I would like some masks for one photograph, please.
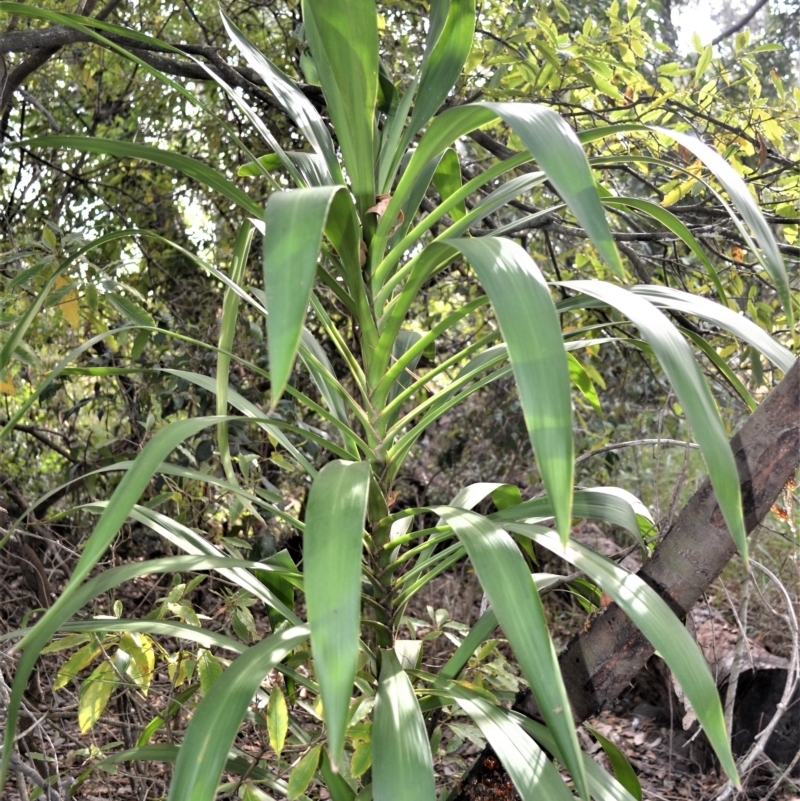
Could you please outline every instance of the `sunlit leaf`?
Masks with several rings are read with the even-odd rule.
[[[564,539],[568,536],[571,523],[573,468],[572,409],[569,372],[558,317],[544,277],[531,258],[519,245],[503,238],[485,237],[472,239],[447,240],[447,244],[461,251],[476,271],[497,315],[518,387],[526,424],[545,486],[552,501],[559,531]]]
[[[118,682],[117,676],[113,665],[109,662],[104,660],[82,684],[78,702],[78,721],[81,732],[86,733],[96,724],[106,707],[111,695]]]
[[[276,682],[271,689],[267,709],[267,725],[270,745],[278,756],[282,753],[288,728],[289,721],[288,710],[286,699],[280,687]]]
[[[366,462],[351,463],[335,461],[328,463],[320,472],[309,491],[304,538],[304,569],[306,600],[316,675],[320,685],[332,764],[336,766],[341,757],[358,657],[358,642],[360,633],[361,560],[363,531],[371,471]]]
[[[544,718],[563,753],[564,762],[584,799],[589,797],[580,748],[570,712],[570,705],[539,594],[521,553],[510,535],[489,520],[473,512],[449,507],[438,507],[433,509],[452,528],[466,549],[476,573],[536,700]]]
[[[393,650],[388,649],[381,652],[382,661],[375,707],[372,734],[372,760],[373,796],[376,801],[432,801],[436,798],[432,759],[424,721],[411,683]]]

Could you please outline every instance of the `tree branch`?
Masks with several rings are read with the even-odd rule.
[[[711,44],[715,45],[732,35],[736,33],[747,25],[758,12],[762,8],[768,4],[769,0],[757,0],[756,4],[741,18],[732,24],[712,40]]]
[[[84,42],[91,42],[104,47],[109,46],[84,33],[59,24],[45,28],[15,31],[0,34],[0,55],[8,53],[31,53],[32,55],[7,76],[0,98],[0,111],[9,102],[14,92],[29,75],[48,60],[53,54],[66,45]],[[245,90],[267,105],[277,109],[282,108],[273,95],[263,89],[265,84],[255,71],[246,67],[233,67],[220,56],[218,48],[208,45],[175,45],[176,49],[190,55],[204,59],[229,84]],[[168,49],[155,44],[147,44],[112,33],[104,33],[104,37],[114,44],[124,47],[151,66],[170,76],[205,82],[213,79],[202,66],[192,61],[183,62],[171,56]],[[319,104],[321,96],[316,87],[304,87],[303,90],[312,102]],[[118,1],[112,0],[101,14]]]

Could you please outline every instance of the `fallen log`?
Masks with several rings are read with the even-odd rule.
[[[797,360],[778,385],[749,417],[731,442],[738,470],[746,528],[749,534],[762,521],[800,464],[800,360]],[[638,573],[668,604],[683,619],[737,551],[725,525],[710,484],[707,478],[681,511],[653,554]],[[653,654],[654,649],[619,607],[612,603],[591,623],[590,627],[574,637],[559,658],[576,725],[597,713],[617,697]],[[499,796],[494,792],[499,786],[510,787],[510,782],[493,752],[487,748],[471,768],[455,801],[483,801],[490,798],[514,799],[514,791]],[[513,708],[529,717],[538,718],[538,709],[530,689],[518,694]]]

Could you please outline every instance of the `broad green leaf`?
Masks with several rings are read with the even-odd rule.
[[[528,254],[517,244],[502,238],[484,237],[472,239],[447,240],[447,244],[461,251],[475,270],[493,306],[508,349],[509,357],[519,391],[526,424],[543,481],[553,504],[558,530],[564,539],[568,538],[571,521],[574,449],[572,435],[572,409],[569,372],[558,317],[544,277]]]
[[[625,754],[611,741],[594,728],[586,726],[601,746],[617,779],[637,801],[642,801],[642,789],[637,776]]]
[[[377,98],[378,74],[378,37],[377,14],[374,0],[303,0],[302,5],[304,28],[319,74],[327,106],[341,148],[344,163],[363,223],[367,211],[375,202],[374,155],[374,116]]]
[[[288,780],[287,793],[287,797],[289,801],[293,801],[303,794],[314,777],[320,762],[320,758],[322,751],[322,745],[316,745],[311,748],[299,761],[292,771]]]
[[[652,588],[636,575],[579,542],[560,543],[555,533],[539,526],[516,523],[504,523],[508,530],[529,537],[583,571],[617,603],[657,650],[674,674],[695,712],[726,773],[737,784],[738,776],[728,740],[721,703],[709,666],[697,644],[667,604]]]
[[[783,306],[789,329],[793,330],[793,319],[792,295],[786,269],[776,241],[770,229],[745,183],[732,167],[718,152],[695,137],[674,131],[655,127],[652,129],[671,138],[690,151],[707,166],[726,190],[734,205],[757,238],[758,244],[763,256],[756,250],[756,254],[774,283]]]
[[[105,659],[82,684],[78,704],[78,720],[80,731],[85,734],[96,724],[106,707],[112,692],[118,684],[117,675],[112,664]]]
[[[197,676],[199,680],[203,694],[206,694],[223,673],[223,669],[218,659],[208,649],[202,649],[198,652],[196,661],[197,667]]]
[[[703,297],[669,287],[653,285],[631,286],[631,291],[643,296],[660,308],[667,308],[693,315],[716,325],[736,335],[762,353],[782,371],[787,372],[794,363],[795,358],[791,351],[748,318],[728,308]]]
[[[373,796],[376,801],[435,801],[434,775],[430,747],[422,714],[411,683],[393,649],[381,651],[381,667],[372,728],[372,766]]]
[[[134,325],[155,327],[155,322],[152,316],[145,310],[128,299],[116,293],[109,293],[104,296],[114,308]]]
[[[591,171],[580,143],[575,133],[561,116],[547,107],[532,104],[498,103],[489,105],[518,135],[561,197],[578,220],[596,246],[600,254],[617,276],[624,277],[624,271],[599,198]]]
[[[371,472],[367,462],[352,463],[335,461],[325,465],[311,486],[308,499],[304,537],[304,573],[306,598],[316,676],[320,686],[332,765],[337,766],[342,754],[344,739],[357,664],[360,630],[360,610],[362,539]]]
[[[267,708],[267,726],[270,745],[278,756],[282,754],[289,722],[288,709],[285,696],[277,683],[271,688]]]
[[[543,799],[550,801],[570,801],[573,797],[557,770],[548,757],[528,735],[515,719],[504,709],[495,706],[485,698],[454,682],[448,682],[445,686],[447,693],[453,697],[461,708],[474,720],[505,767],[523,801],[539,801]]]
[[[654,525],[650,511],[634,495],[616,486],[575,490],[573,512],[574,516],[607,522],[626,530],[636,539],[640,541],[643,534]],[[546,519],[553,516],[553,506],[548,496],[544,495],[518,504],[507,509],[500,510],[490,515],[491,519],[503,525],[506,521],[520,521],[532,518]],[[641,522],[637,519],[637,515],[642,518]]]
[[[540,105],[523,103],[480,103],[452,108],[437,116],[421,139],[399,183],[378,230],[378,235],[384,235],[389,225],[388,219],[396,215],[418,172],[434,157],[461,136],[498,118],[507,123],[519,137],[592,240],[603,258],[618,276],[624,276],[624,271],[606,219],[586,156],[576,135],[563,118],[550,109]]]
[[[743,517],[738,472],[725,430],[705,379],[688,345],[662,312],[645,299],[627,290],[604,282],[579,280],[563,282],[564,286],[600,300],[618,309],[638,327],[644,338],[652,348],[666,373],[686,414],[688,422],[701,449],[720,508],[731,535],[744,561],[748,561],[747,535]]]
[[[584,754],[584,764],[586,769],[592,797],[601,801],[638,801],[619,781],[608,773],[589,754]],[[524,730],[528,732],[537,742],[557,759],[562,761],[558,747],[547,728],[540,723],[517,713],[511,712],[510,716],[517,720]]]
[[[42,654],[57,653],[63,650],[71,649],[78,646],[82,646],[88,642],[90,638],[85,634],[76,633],[65,636],[53,641],[42,650]],[[18,629],[14,631],[18,637],[24,636],[27,630],[20,630]],[[12,635],[6,635],[3,639],[7,638]]]
[[[297,626],[272,635],[250,648],[238,657],[211,687],[198,706],[189,723],[176,761],[168,801],[213,801],[227,756],[253,697],[269,671],[289,653],[310,635],[306,626]]]
[[[446,98],[458,79],[472,47],[476,22],[475,0],[450,0],[445,21],[440,33],[432,44],[429,38],[424,56],[412,116],[400,147],[404,150],[415,134],[432,118]],[[435,26],[431,27],[431,38],[435,33]],[[440,8],[446,4],[440,3]]]
[[[288,380],[300,342],[302,328],[314,281],[323,233],[326,229],[331,208],[336,203],[347,206],[350,202],[346,191],[340,187],[314,187],[274,193],[270,196],[265,209],[264,258],[264,284],[268,314],[267,321],[272,407],[278,403]],[[353,248],[357,246],[353,238],[355,227],[353,223],[344,245]]]
[[[343,185],[344,181],[331,136],[320,114],[292,80],[272,63],[256,48],[221,8],[220,13],[227,32],[252,69],[260,76],[309,141],[317,154],[323,158],[327,168],[328,180]]]
[[[509,534],[489,520],[473,512],[449,507],[433,508],[452,529],[466,549],[472,564],[540,709],[564,756],[564,763],[571,775],[582,798],[588,799],[588,792],[580,748],[570,712],[570,705],[539,594],[521,553]]]
[[[176,153],[151,146],[122,141],[89,137],[60,135],[50,135],[26,141],[27,146],[69,148],[83,152],[110,155],[123,159],[133,159],[153,162],[177,171],[196,180],[231,201],[250,214],[260,218],[262,211],[260,205],[254,201],[222,175],[198,160]]]

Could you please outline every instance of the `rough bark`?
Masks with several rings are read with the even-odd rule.
[[[747,532],[752,532],[769,511],[781,491],[800,465],[800,363],[799,359],[730,441],[738,468]],[[682,510],[649,561],[637,574],[659,593],[679,616],[684,616],[701,597],[737,551],[725,524],[707,479]],[[575,637],[559,657],[576,724],[595,714],[618,696],[654,652],[653,648],[619,607],[612,603],[586,630]],[[498,761],[488,749],[473,766],[456,801],[475,801],[495,797],[488,794],[500,781]],[[516,710],[535,718],[538,712],[535,700],[529,690],[519,694],[514,706]],[[502,798],[515,798],[512,793]]]

